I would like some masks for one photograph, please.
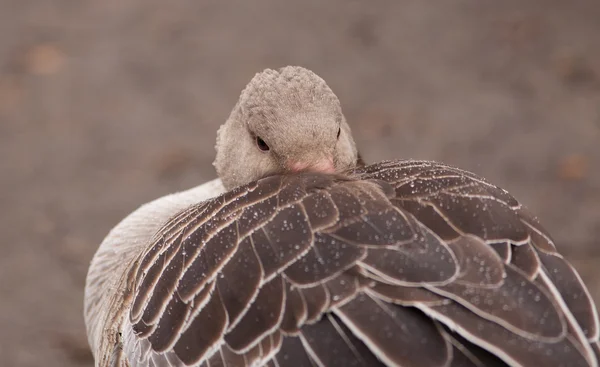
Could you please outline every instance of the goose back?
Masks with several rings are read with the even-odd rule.
[[[598,313],[580,277],[558,252],[551,237],[532,214],[504,190],[471,173],[439,163],[409,160],[384,162],[358,168],[342,176],[311,173],[271,176],[174,212],[137,250],[116,284],[97,297],[111,304],[112,314],[100,319],[93,307],[88,318],[104,326],[103,346],[95,359],[116,366],[453,366],[598,366]]]

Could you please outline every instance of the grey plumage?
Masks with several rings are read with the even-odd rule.
[[[151,247],[140,258],[140,265],[132,275],[135,293],[128,318],[132,326],[124,331],[141,346],[129,350],[129,357],[143,365],[163,352],[186,365],[249,365],[270,358],[276,343],[273,361],[278,365],[295,365],[290,356],[314,365],[387,365],[412,366],[482,365],[549,366],[590,366],[596,363],[591,347],[599,339],[595,307],[574,270],[557,254],[548,233],[508,193],[471,174],[445,165],[429,162],[397,161],[368,166],[351,173],[351,179],[312,174],[271,177],[235,190],[213,200],[194,207],[159,231]],[[555,269],[560,269],[561,284],[551,282]],[[143,342],[151,344],[147,350],[142,350]]]
[[[221,185],[207,195],[196,190],[141,209],[114,230],[103,243],[91,266],[86,289],[86,323],[97,366],[456,366],[598,366],[599,329],[597,311],[579,275],[557,251],[553,239],[532,214],[504,190],[471,173],[436,162],[399,160],[339,170],[338,174],[269,172],[270,176],[240,185],[226,192]]]

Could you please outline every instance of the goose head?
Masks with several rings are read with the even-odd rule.
[[[354,166],[357,161],[357,150],[349,127],[342,112],[339,100],[323,79],[311,71],[301,67],[288,66],[277,70],[268,69],[255,75],[240,95],[239,99],[226,122],[220,128],[217,135],[215,167],[224,187],[228,190],[272,174],[282,174],[308,170],[332,173],[343,171]]]

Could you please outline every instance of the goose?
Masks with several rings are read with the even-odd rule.
[[[259,72],[242,92],[228,119],[218,131],[215,165],[218,178],[186,191],[165,196],[138,208],[109,232],[91,261],[85,288],[84,313],[88,339],[97,366],[417,366],[597,366],[600,354],[598,312],[578,273],[558,252],[550,234],[529,210],[503,189],[470,172],[441,163],[417,160],[394,160],[364,165],[336,96],[319,75],[299,66]]]

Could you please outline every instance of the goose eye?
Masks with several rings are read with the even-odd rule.
[[[339,128],[337,134],[337,139],[339,139],[341,132],[341,128]]]
[[[270,150],[270,148],[263,139],[257,136],[256,139],[256,143],[258,147],[260,150],[265,152]]]

